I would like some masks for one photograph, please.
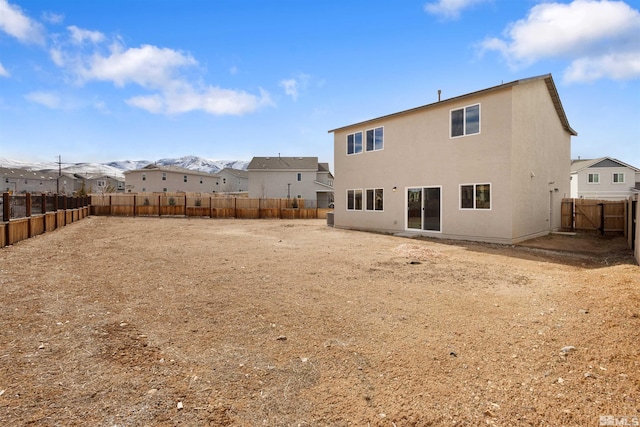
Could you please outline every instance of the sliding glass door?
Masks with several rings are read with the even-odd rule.
[[[441,187],[423,187],[421,188],[409,188],[407,191],[407,228],[411,229],[431,231],[441,231]]]

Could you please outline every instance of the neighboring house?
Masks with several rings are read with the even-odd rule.
[[[3,192],[8,192],[14,194],[22,194],[26,193],[39,194],[72,194],[75,188],[75,177],[65,174],[61,175],[57,172],[51,172],[35,171],[11,168],[0,168],[0,178],[2,181],[0,187]]]
[[[445,238],[502,243],[513,243],[546,234],[561,227],[561,199],[570,195],[570,154],[571,136],[578,135],[569,125],[551,74],[508,83],[408,110],[331,130],[334,135],[335,191],[334,226],[393,233],[406,233]]]
[[[220,193],[234,193],[247,192],[249,186],[248,181],[248,172],[244,170],[239,170],[231,168],[225,168],[214,174],[216,178],[215,183],[215,188],[213,191]]]
[[[571,167],[571,198],[578,198],[608,200],[624,200],[629,198],[629,196],[640,193],[640,169],[629,165],[613,158],[607,157],[601,157],[603,158],[583,160],[572,160]]]
[[[247,186],[247,178],[243,178],[244,171],[234,171],[226,168],[216,174],[191,170],[172,166],[161,166],[150,164],[141,169],[124,171],[126,192],[235,192],[246,191]]]
[[[307,207],[314,207],[327,208],[333,201],[333,176],[330,171],[327,163],[318,163],[318,157],[254,157],[247,167],[249,179],[249,198],[295,198],[304,199]]]
[[[125,180],[117,177],[106,175],[75,174],[74,176],[77,180],[75,187],[75,191],[79,191],[82,187],[82,183],[84,182],[84,190],[88,193],[122,192],[124,192],[125,184]]]

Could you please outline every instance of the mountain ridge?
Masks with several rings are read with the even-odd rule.
[[[245,170],[250,162],[239,160],[213,160],[204,158],[197,156],[190,155],[177,158],[165,158],[154,161],[142,160],[122,160],[103,163],[79,162],[81,163],[64,163],[60,165],[56,162],[29,162],[17,161],[0,157],[0,167],[22,169],[34,171],[53,172],[60,170],[64,173],[94,175],[110,175],[119,178],[124,178],[124,172],[142,168],[150,164],[155,164],[161,166],[173,166],[196,171],[211,173],[215,173],[225,168],[231,168],[241,170]]]

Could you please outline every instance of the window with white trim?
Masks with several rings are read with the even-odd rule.
[[[491,192],[490,190],[491,184],[487,183],[483,184],[466,184],[460,186],[460,209],[491,209]]]
[[[480,104],[477,104],[450,111],[450,134],[451,138],[459,137],[474,134],[480,133]]]
[[[301,173],[297,173],[297,181],[299,181],[299,183],[302,179],[302,175]]]
[[[166,173],[162,173],[162,180],[166,181],[167,177]]]
[[[383,127],[377,127],[379,128],[370,129],[366,131],[366,151],[373,151],[382,150],[384,145],[383,136],[384,132],[383,131]]]
[[[142,174],[142,180],[145,181],[146,179],[146,174]]]
[[[624,177],[625,174],[623,173],[613,173],[612,180],[613,183],[623,183],[625,182]]]
[[[362,205],[362,189],[354,189],[352,190],[347,190],[347,210],[362,210],[363,206]]]
[[[363,145],[363,132],[355,132],[355,133],[347,135],[347,155],[362,153]]]
[[[384,191],[381,187],[377,189],[366,189],[366,211],[383,211],[384,201]]]
[[[183,182],[188,182],[188,177],[189,176],[185,175],[183,177]]]
[[[599,173],[589,173],[587,177],[587,183],[590,184],[599,184]]]

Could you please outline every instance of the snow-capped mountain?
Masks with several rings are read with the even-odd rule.
[[[174,166],[203,172],[214,173],[226,168],[245,170],[249,163],[248,161],[233,160],[229,161],[223,160],[212,160],[194,156],[186,156],[175,159],[161,159],[156,161],[140,160],[130,160],[114,161],[106,163],[77,163],[71,164],[63,163],[61,166],[62,173],[66,173],[86,175],[110,175],[115,177],[124,178],[123,172],[142,168],[152,163],[162,166]],[[12,160],[0,157],[0,167],[22,169],[38,171],[44,171],[57,172],[60,167],[58,163],[54,162],[31,163]]]

